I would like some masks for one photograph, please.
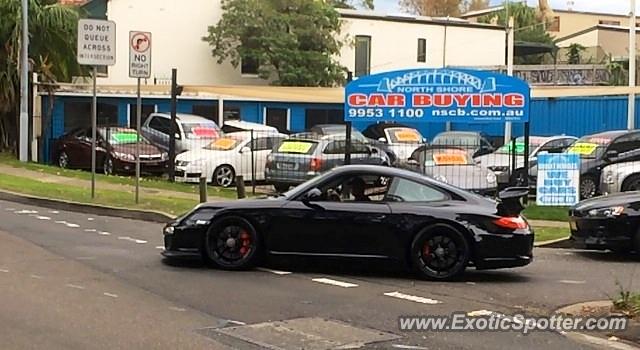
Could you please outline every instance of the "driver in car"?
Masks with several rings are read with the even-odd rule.
[[[360,177],[356,177],[351,180],[350,186],[351,184],[351,193],[353,196],[355,201],[364,202],[368,202],[372,200],[369,197],[365,195],[366,184],[364,180]]]

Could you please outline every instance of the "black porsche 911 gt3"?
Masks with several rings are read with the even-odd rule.
[[[625,192],[619,194],[597,197],[580,202],[570,209],[569,216],[570,216],[571,238],[578,247],[601,250],[608,249],[618,252],[628,252],[633,250],[640,254],[640,192]]]
[[[410,171],[381,166],[351,165],[337,168],[302,184],[278,197],[201,204],[185,215],[170,223],[164,228],[165,250],[162,254],[168,258],[201,257],[224,269],[239,270],[252,266],[265,254],[352,258],[393,259],[406,262],[424,277],[435,279],[449,279],[461,275],[469,264],[479,269],[507,268],[527,265],[531,262],[534,233],[520,213],[523,208],[519,199],[528,193],[520,187],[502,191],[500,201],[494,201]]]

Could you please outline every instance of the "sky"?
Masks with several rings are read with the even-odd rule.
[[[567,2],[573,2],[572,9],[578,11],[586,11],[610,13],[623,14],[628,14],[629,12],[630,0],[550,0],[551,6],[556,9],[567,9]],[[399,0],[375,0],[376,10],[377,11],[389,13],[401,13],[400,7],[398,5]],[[501,0],[491,0],[492,5],[497,5],[504,2]],[[534,5],[538,3],[537,0],[528,0],[529,4]],[[638,9],[640,12],[640,2],[639,0]]]

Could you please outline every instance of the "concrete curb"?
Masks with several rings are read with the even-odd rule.
[[[35,205],[52,209],[70,211],[105,216],[117,217],[145,221],[160,223],[165,223],[175,218],[168,214],[160,212],[112,207],[94,204],[88,204],[47,198],[21,194],[4,190],[0,190],[0,200],[9,201],[27,205]]]
[[[565,237],[563,238],[562,238],[534,243],[534,247],[555,248],[572,248],[572,244],[570,240],[570,237]]]

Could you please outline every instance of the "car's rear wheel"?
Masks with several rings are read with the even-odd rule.
[[[228,165],[221,165],[214,170],[212,181],[215,185],[222,187],[228,187],[232,185],[234,181],[235,173],[234,169]]]
[[[445,224],[435,224],[424,229],[417,234],[412,243],[410,249],[410,255],[411,263],[415,270],[423,277],[435,280],[448,280],[453,279],[463,274],[470,259],[470,248],[469,243],[463,234],[458,230],[452,226]]]
[[[596,180],[593,176],[585,176],[580,179],[580,193],[581,199],[587,199],[595,197],[597,193],[598,187]]]
[[[622,189],[623,192],[634,191],[640,191],[640,175],[633,175],[626,179],[623,184]]]
[[[106,157],[103,166],[103,171],[105,175],[113,175],[114,173],[114,163],[112,158],[108,157]]]
[[[285,192],[289,190],[290,186],[289,184],[279,183],[274,183],[273,185],[275,189],[277,192],[281,193]]]
[[[260,244],[258,234],[254,227],[246,219],[239,217],[226,217],[214,223],[207,233],[205,241],[206,256],[211,263],[220,268],[231,270],[241,270],[250,268],[255,264],[258,257]]]
[[[65,151],[63,151],[59,154],[58,159],[58,165],[59,167],[64,169],[68,168],[69,164],[69,158]]]

